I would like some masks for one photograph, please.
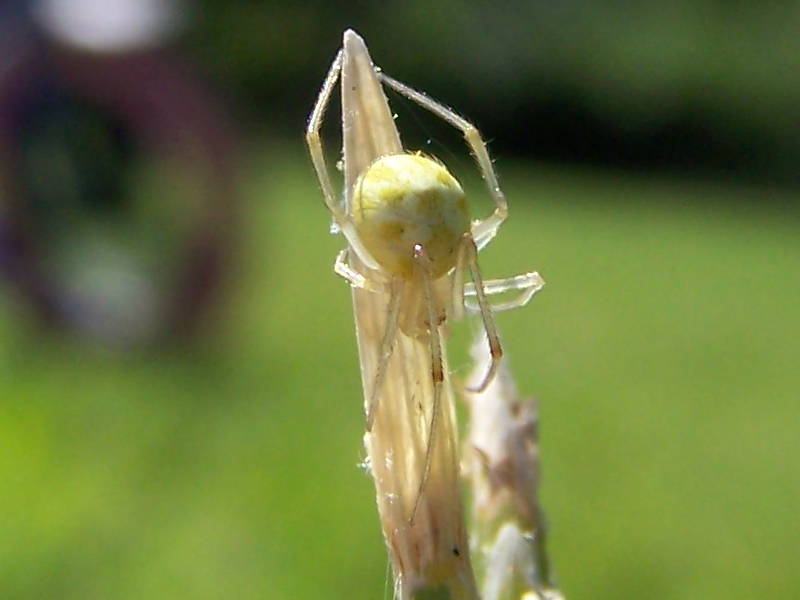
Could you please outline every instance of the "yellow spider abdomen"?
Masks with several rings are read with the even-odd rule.
[[[438,278],[455,266],[459,244],[464,233],[469,231],[470,223],[465,195],[460,185],[444,166],[417,153],[385,156],[377,160],[360,176],[355,185],[352,198],[352,213],[357,232],[364,246],[378,263],[391,274],[411,280],[414,272],[414,246],[420,244],[431,262],[433,278]]]

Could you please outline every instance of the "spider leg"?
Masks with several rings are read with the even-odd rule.
[[[413,527],[419,505],[430,475],[435,432],[437,427],[444,376],[438,313],[436,309],[433,290],[430,261],[421,245],[415,245],[414,256],[419,261],[424,299],[428,314],[429,334],[433,396],[423,469],[417,493],[408,524]]]
[[[488,341],[491,360],[488,371],[479,385],[468,390],[477,393],[483,392],[495,376],[503,354],[502,348],[492,314],[492,310],[486,297],[485,289],[477,262],[477,248],[475,242],[470,234],[466,233],[463,238],[463,244],[467,249],[469,267],[474,284],[474,291]]]
[[[450,314],[454,321],[458,321],[462,318],[464,313],[466,289],[465,285],[465,275],[467,268],[467,255],[465,243],[459,243],[457,248],[456,261],[451,277],[451,285]]]
[[[323,192],[325,204],[333,216],[334,221],[363,262],[371,269],[378,269],[378,264],[362,244],[357,234],[353,221],[346,213],[336,199],[325,159],[320,136],[320,131],[324,118],[325,112],[341,71],[343,54],[341,49],[337,54],[330,68],[309,119],[306,131],[306,140],[313,165]]]
[[[353,287],[366,290],[372,292],[381,292],[388,293],[389,290],[383,281],[376,280],[374,277],[364,275],[351,266],[348,261],[348,249],[343,249],[337,255],[334,265],[334,272],[345,280]]]
[[[379,402],[380,395],[390,359],[394,348],[399,320],[401,299],[403,294],[404,283],[402,279],[396,277],[391,280],[386,319],[386,326],[379,350],[376,369],[366,413],[366,431],[371,432]]]
[[[462,132],[477,162],[490,194],[495,204],[495,209],[486,219],[475,221],[472,227],[472,234],[478,249],[482,249],[496,234],[499,227],[507,216],[508,212],[507,202],[503,193],[500,188],[494,168],[485,143],[476,127],[468,121],[443,104],[399,81],[381,72],[378,76],[386,85],[438,116]]]
[[[491,305],[491,311],[496,312],[514,309],[526,305],[537,292],[546,284],[537,272],[529,272],[508,278],[483,281],[483,293],[487,296],[514,291],[520,291],[519,295],[511,300],[497,303]],[[476,283],[466,283],[464,287],[464,297],[477,297]],[[471,312],[477,312],[481,310],[479,304],[465,301],[466,308]]]

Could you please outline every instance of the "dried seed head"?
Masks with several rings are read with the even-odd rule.
[[[544,521],[538,499],[539,459],[536,403],[533,398],[520,398],[506,361],[503,361],[494,380],[482,392],[467,394],[471,420],[466,452],[468,473],[473,490],[473,531],[477,560],[482,581],[481,590],[483,600],[499,600],[507,598],[521,598],[527,600],[561,600],[562,596],[552,583],[546,552]],[[479,335],[473,346],[472,355],[476,362],[472,380],[480,379],[487,366],[484,337]]]

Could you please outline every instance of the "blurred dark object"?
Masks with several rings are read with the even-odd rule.
[[[0,268],[45,323],[75,329],[110,344],[123,346],[158,340],[168,335],[189,333],[215,297],[230,254],[235,214],[234,131],[223,108],[188,71],[163,48],[176,22],[176,6],[151,0],[116,0],[98,3],[87,0],[45,0],[34,3],[19,3],[4,15],[0,48]]]

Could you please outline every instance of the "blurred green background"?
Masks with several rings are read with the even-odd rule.
[[[481,258],[484,274],[494,278],[537,268],[549,285],[527,308],[497,317],[520,389],[540,399],[544,505],[551,527],[550,548],[559,583],[569,599],[800,598],[797,570],[800,435],[800,335],[800,190],[797,186],[800,3],[689,3],[409,3],[302,4],[204,1],[188,7],[187,25],[166,52],[179,53],[231,108],[242,133],[237,227],[222,294],[191,337],[125,347],[43,325],[11,282],[0,289],[0,599],[247,598],[391,598],[371,481],[357,465],[363,460],[361,396],[348,288],[330,270],[342,240],[327,233],[329,221],[302,142],[303,123],[345,27],[353,26],[366,38],[376,62],[394,76],[426,90],[475,120],[490,141],[510,204],[511,218]],[[478,210],[490,209],[466,151],[456,136],[407,103],[390,97],[409,146],[440,156],[461,177]],[[154,222],[183,223],[169,185],[148,187],[146,174],[131,178],[131,187],[162,190],[160,213],[149,193],[132,194],[148,207],[110,231],[137,232]],[[454,378],[465,373],[468,326],[459,327],[452,343]],[[148,257],[171,242],[132,235]],[[332,157],[336,156],[335,106],[327,133]]]

